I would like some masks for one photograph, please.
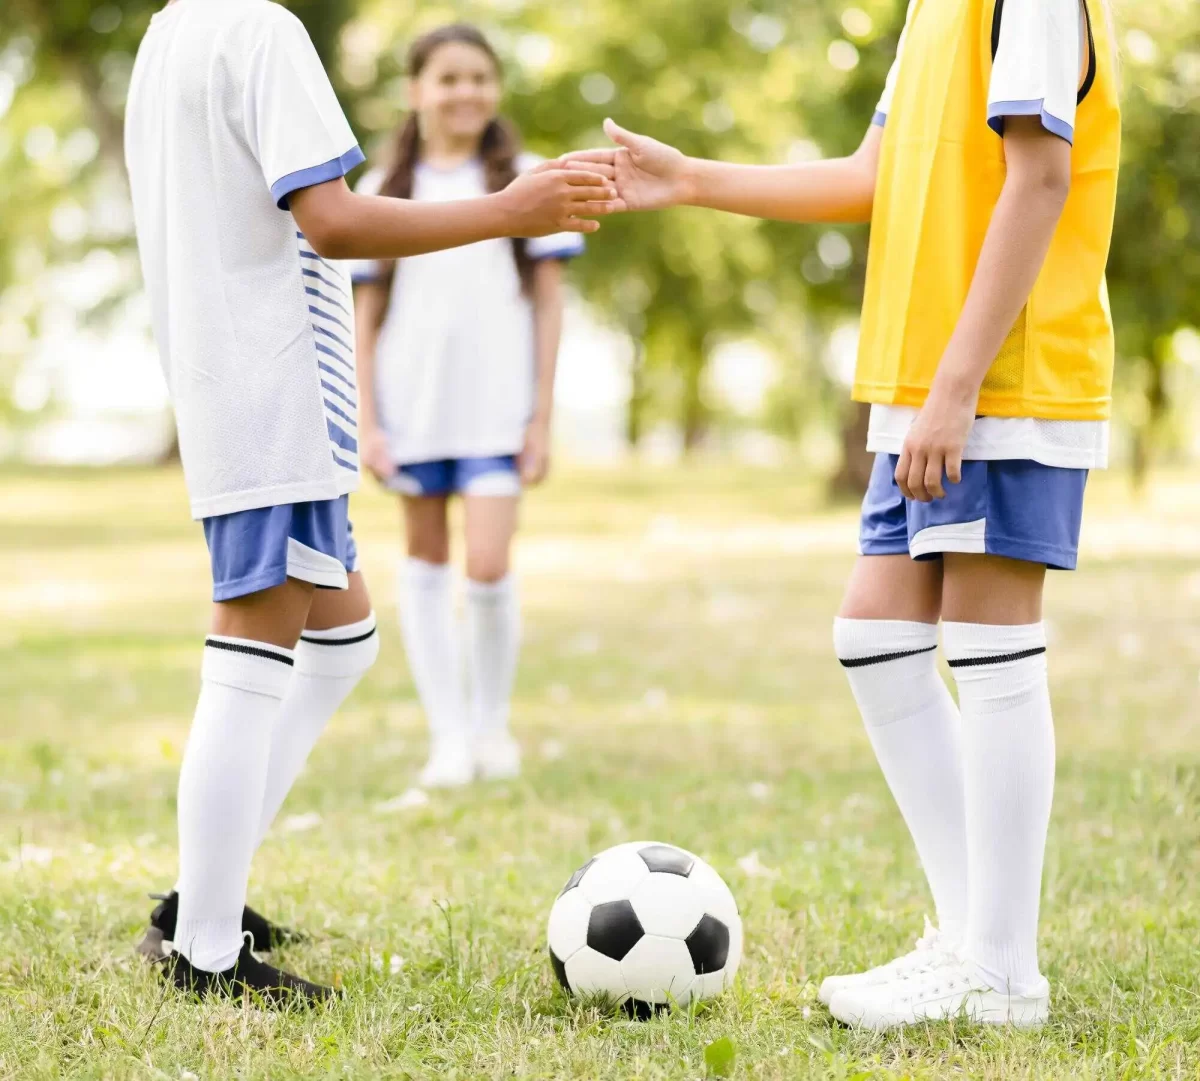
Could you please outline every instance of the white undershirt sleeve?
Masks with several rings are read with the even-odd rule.
[[[1076,107],[1080,84],[1081,60],[1086,50],[1086,28],[1079,0],[996,0],[1001,4],[999,40],[994,59],[988,97],[988,124],[999,135],[1004,135],[1004,119],[1011,116],[1038,116],[1046,130],[1073,143]]]
[[[914,4],[910,3],[907,10],[905,24],[897,44],[897,52],[886,79],[885,86],[871,122],[879,126],[884,126],[891,109],[909,24],[912,16]]]

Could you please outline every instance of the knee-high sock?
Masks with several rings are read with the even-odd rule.
[[[453,576],[449,564],[434,564],[409,557],[401,567],[399,604],[401,626],[411,673],[427,717],[433,741],[462,738],[467,734],[467,713],[464,675],[452,594]]]
[[[958,710],[936,666],[937,625],[910,622],[836,619],[834,633],[836,654],[844,667],[881,768],[914,841],[934,899],[940,930],[955,938],[962,937],[966,920],[968,879],[960,720]]]
[[[296,649],[294,674],[277,716],[272,736],[267,777],[259,829],[259,841],[265,836],[325,727],[378,657],[379,641],[373,613],[362,621],[322,631],[304,630]]]
[[[958,685],[964,732],[967,836],[969,855],[969,904],[965,951],[998,990],[1021,993],[1038,980],[1037,936],[1042,870],[1053,796],[1055,768],[1055,742],[1048,683],[1044,624],[1002,627],[948,622],[943,626],[946,655]]]
[[[178,793],[178,820],[180,855],[179,910],[174,945],[195,967],[208,971],[222,971],[234,964],[242,944],[241,924],[250,866],[257,843],[273,728],[293,672],[293,651],[247,640],[212,635],[206,642],[202,672],[202,686],[181,769]]]
[[[515,575],[511,573],[495,583],[469,581],[467,595],[467,622],[472,690],[472,723],[474,730],[482,734],[493,734],[506,731],[519,653],[521,629],[519,599]]]

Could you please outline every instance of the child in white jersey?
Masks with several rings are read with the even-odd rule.
[[[264,964],[249,948],[268,949],[281,939],[281,930],[244,907],[251,859],[322,729],[377,656],[375,620],[356,558],[347,515],[347,494],[358,485],[358,432],[350,282],[333,260],[407,256],[497,237],[593,229],[608,183],[593,174],[578,185],[565,170],[548,167],[496,195],[434,207],[353,195],[342,177],[364,159],[308,36],[296,17],[269,0],[173,0],[153,20],[137,55],[127,107],[126,151],[140,251],[156,337],[176,413],[182,461],[194,518],[203,520],[213,574],[212,633],[205,644],[200,695],[181,770],[178,800],[180,867],[177,889],[154,912],[147,942],[177,986],[207,993],[254,992],[270,1000],[327,998],[331,991]]]
[[[510,777],[519,770],[519,748],[508,729],[509,702],[518,656],[520,615],[510,557],[521,487],[541,482],[548,468],[553,384],[562,321],[561,262],[583,250],[579,234],[567,233],[531,240],[494,240],[392,263],[359,264],[354,271],[358,325],[363,463],[403,499],[408,554],[399,570],[401,621],[409,663],[430,726],[432,748],[420,781],[427,786],[464,785],[475,776]],[[450,24],[415,40],[408,57],[411,111],[399,129],[390,166],[367,174],[358,190],[434,204],[498,191],[538,162],[518,149],[517,133],[497,112],[501,89],[501,62],[484,36],[472,26]],[[466,652],[471,681],[467,692],[453,604],[446,504],[455,493],[464,499],[467,584]]]

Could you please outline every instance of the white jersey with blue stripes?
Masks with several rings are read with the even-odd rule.
[[[138,52],[127,105],[126,152],[140,253],[156,339],[176,414],[181,454],[193,517],[202,518],[268,506],[337,498],[358,484],[357,399],[351,284],[343,267],[325,262],[300,234],[287,203],[292,192],[343,176],[364,159],[308,35],[296,17],[270,0],[178,0],[155,16]]]

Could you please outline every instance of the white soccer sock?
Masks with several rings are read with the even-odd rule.
[[[453,604],[453,576],[449,564],[435,564],[409,557],[400,570],[400,620],[410,670],[427,717],[433,741],[461,738],[467,733],[467,713],[464,676],[459,643],[459,634]]]
[[[967,905],[967,855],[962,766],[961,725],[957,708],[936,666],[937,625],[900,621],[838,619],[834,626],[835,651],[843,666],[883,773],[912,836],[933,895],[940,930],[953,937],[960,938],[965,928]]]
[[[180,855],[179,906],[174,945],[195,967],[209,972],[225,971],[235,962],[242,946],[241,926],[250,866],[257,843],[273,728],[293,672],[293,652],[259,642],[220,636],[209,636],[204,653],[201,690],[180,773],[177,805]]]
[[[1042,869],[1054,788],[1055,743],[1047,674],[1045,625],[1004,626],[946,623],[944,629],[945,651],[957,682],[964,729],[969,886],[966,952],[997,990],[1022,993],[1038,980],[1037,935]]]
[[[511,697],[518,660],[521,630],[519,598],[515,576],[511,573],[493,584],[469,580],[467,595],[467,623],[472,690],[472,727],[479,734],[498,734],[507,730]]]
[[[267,777],[259,830],[259,844],[265,836],[326,725],[379,656],[379,643],[375,613],[361,621],[328,630],[304,630],[296,649],[294,674],[276,719],[272,736]]]

